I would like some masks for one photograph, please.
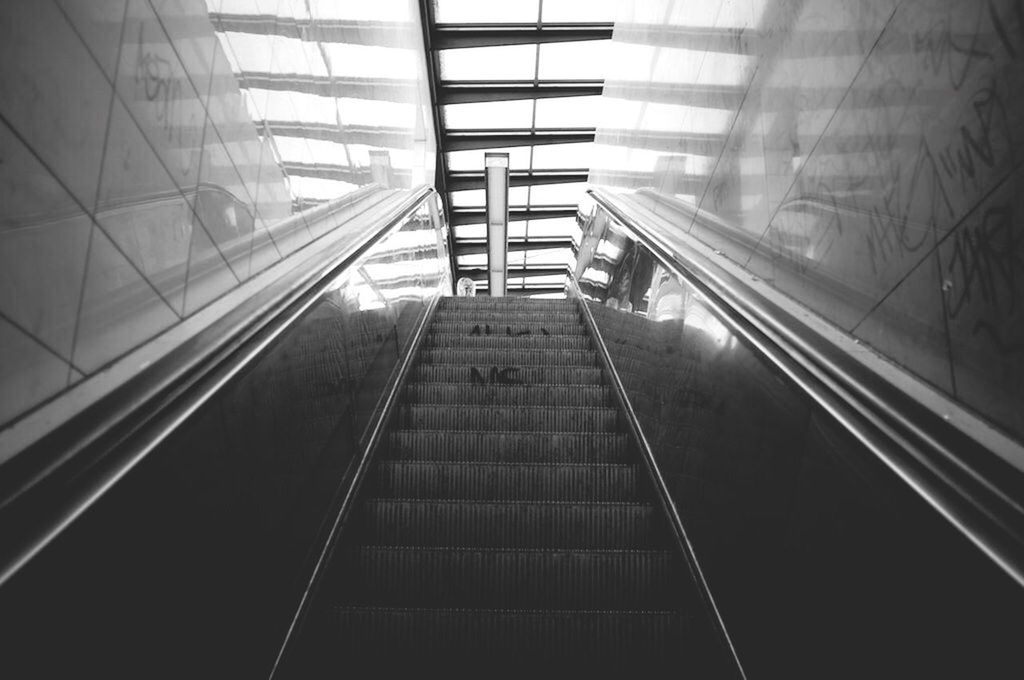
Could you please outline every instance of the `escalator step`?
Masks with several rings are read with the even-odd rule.
[[[691,624],[689,617],[676,611],[475,609],[426,609],[370,607],[338,607],[333,610],[337,650],[343,658],[372,659],[375,667],[390,661],[398,667],[423,672],[418,664],[430,660],[465,673],[467,664],[478,665],[479,677],[488,677],[509,670],[540,663],[535,672],[554,671],[549,664],[569,665],[570,669],[582,670],[589,666],[605,672],[607,663],[624,663],[626,669],[645,671],[655,668],[666,668],[670,661],[678,662],[674,673],[682,671]],[[402,650],[398,659],[393,655],[396,650]]]
[[[448,309],[469,310],[494,308],[505,310],[514,310],[520,312],[532,312],[538,310],[568,310],[577,311],[578,307],[575,301],[566,299],[560,300],[520,300],[510,297],[497,298],[484,296],[473,296],[460,298],[448,297],[440,298],[438,309]]]
[[[347,604],[385,606],[499,608],[509,607],[555,609],[675,608],[685,602],[679,575],[685,567],[672,551],[616,550],[523,550],[472,548],[432,548],[397,546],[358,546],[345,553],[334,566],[343,589],[338,600]]]
[[[388,438],[386,458],[443,461],[589,463],[616,463],[625,461],[631,450],[628,435],[615,433],[531,433],[490,431],[486,432],[461,432],[417,429],[393,431]]]
[[[494,324],[488,329],[485,322],[469,319],[462,321],[446,321],[435,317],[429,329],[429,333],[470,336],[478,327],[482,337],[487,337],[491,335],[506,335],[509,330],[514,335],[525,334],[528,330],[530,335],[537,335],[544,336],[544,330],[552,336],[569,335],[586,336],[586,328],[580,322],[568,319],[563,322],[540,325],[529,320],[509,315],[500,325]]]
[[[591,350],[588,337],[580,335],[545,335],[541,334],[519,335],[468,335],[431,333],[426,338],[424,347],[453,349],[453,348],[476,349],[521,350],[539,349],[550,350]]]
[[[509,463],[380,461],[375,472],[375,496],[380,497],[448,499],[502,500],[623,501],[637,500],[638,492],[638,478],[636,465],[574,465]]]
[[[505,326],[516,323],[542,327],[551,332],[548,324],[568,324],[580,322],[580,317],[577,311],[547,311],[511,313],[506,311],[485,309],[481,310],[464,310],[460,309],[442,310],[438,309],[432,322],[437,323],[471,323],[471,329],[475,325],[491,325],[493,332],[505,332]]]
[[[612,407],[581,407],[525,406],[510,408],[503,406],[484,406],[472,404],[452,404],[448,405],[400,405],[397,411],[396,421],[400,427],[408,429],[434,429],[491,431],[496,430],[565,432],[611,432],[616,430],[618,421],[618,410]]]
[[[498,348],[490,349],[467,349],[461,348],[424,348],[419,355],[421,363],[430,365],[451,364],[481,367],[497,366],[502,367],[529,366],[571,366],[590,367],[597,366],[597,354],[591,350],[542,350],[538,349],[510,350]]]
[[[471,403],[481,405],[507,405],[610,406],[614,403],[611,387],[596,385],[516,385],[461,383],[413,383],[406,386],[405,403],[422,404],[450,404]]]
[[[666,547],[668,536],[662,518],[654,506],[646,503],[610,503],[576,502],[422,500],[416,499],[375,499],[364,502],[362,542],[374,545],[454,546],[468,547],[628,549]]]
[[[510,367],[506,364],[498,365],[494,361],[473,366],[446,364],[418,364],[413,367],[410,378],[411,382],[452,383],[475,382],[481,379],[486,383],[530,385],[563,385],[567,384],[588,385],[597,385],[602,383],[603,379],[602,369],[595,365],[581,366],[520,366]]]

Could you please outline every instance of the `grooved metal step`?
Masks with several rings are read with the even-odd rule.
[[[373,498],[363,504],[361,543],[373,545],[445,546],[475,547],[625,549],[667,547],[668,536],[661,516],[652,504],[643,503],[552,502],[524,501],[471,501]]]
[[[510,297],[496,298],[481,296],[455,298],[451,297],[444,297],[439,300],[439,309],[485,309],[492,308],[530,312],[538,310],[545,310],[552,309],[561,310],[566,309],[575,311],[579,309],[575,300],[520,300]]]
[[[506,334],[508,329],[515,335],[529,332],[530,335],[544,335],[544,331],[554,336],[563,335],[572,335],[587,336],[586,327],[578,321],[568,320],[563,322],[540,325],[530,320],[510,316],[499,325],[491,325],[489,329],[486,323],[469,319],[461,321],[446,321],[436,317],[432,322],[428,332],[440,334],[470,335],[478,327],[482,336]]]
[[[580,407],[524,406],[513,408],[501,406],[485,406],[472,404],[432,405],[406,405],[397,408],[396,421],[401,427],[410,429],[414,428],[487,431],[493,430],[573,432],[609,432],[617,430],[618,410],[611,407]]]
[[[413,366],[410,377],[410,382],[449,383],[477,382],[481,379],[488,384],[551,385],[577,384],[582,385],[600,385],[603,381],[602,369],[596,365],[586,366],[499,366],[493,363],[474,366],[447,364],[420,364]]]
[[[635,465],[486,463],[476,462],[423,462],[399,461],[380,461],[375,472],[374,496],[381,497],[439,499],[598,501],[634,501],[638,495],[638,474]]]
[[[450,404],[471,403],[481,405],[504,405],[513,406],[536,405],[571,406],[612,406],[615,402],[611,387],[599,385],[518,385],[463,383],[429,383],[421,382],[407,385],[404,402],[414,404]]]
[[[509,350],[498,348],[491,349],[435,348],[428,348],[421,350],[419,357],[422,364],[452,364],[479,367],[497,366],[501,368],[523,366],[577,366],[586,367],[598,365],[597,354],[591,350],[541,350],[537,349]]]
[[[535,665],[535,674],[553,670],[541,663],[567,664],[578,669],[618,662],[641,671],[674,660],[676,675],[685,667],[691,622],[688,616],[676,611],[477,609],[442,609],[366,607],[336,607],[331,616],[336,636],[333,640],[342,656],[373,657],[377,667],[390,663],[397,667],[424,672],[412,658],[441,662],[446,667],[458,667],[467,663],[481,664],[478,677],[484,677],[526,664]],[[392,656],[396,650],[402,650],[400,659]]]
[[[540,349],[591,350],[590,343],[586,336],[578,335],[475,335],[469,334],[463,335],[447,333],[443,334],[430,334],[425,338],[424,347],[437,348],[496,349]]]
[[[356,546],[345,553],[334,567],[342,585],[341,599],[348,604],[389,606],[498,608],[509,607],[554,609],[675,608],[686,600],[678,576],[687,567],[669,550],[519,550],[486,548],[379,546]]]
[[[464,310],[458,309],[444,310],[440,309],[435,312],[434,323],[466,323],[483,326],[487,324],[492,325],[492,332],[505,332],[505,326],[516,323],[546,328],[550,332],[549,324],[561,324],[580,323],[580,317],[577,311],[546,311],[514,314],[510,312],[501,310]]]
[[[397,430],[390,433],[384,458],[396,459],[496,462],[611,463],[624,462],[629,455],[631,444],[627,435],[618,433],[533,433],[492,431],[488,432],[461,432],[416,429],[418,430]]]

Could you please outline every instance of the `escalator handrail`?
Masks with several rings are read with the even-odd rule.
[[[568,280],[570,289],[579,302],[584,322],[588,329],[602,365],[607,372],[617,402],[624,416],[631,435],[640,452],[655,488],[660,502],[667,515],[675,538],[713,626],[737,678],[743,680],[747,677],[723,618],[706,579],[691,541],[659,467],[653,450],[634,409],[592,312],[587,304],[577,279],[573,273],[569,271]]]
[[[0,502],[0,587],[16,573],[240,371],[250,364],[373,246],[395,230],[436,191],[425,184],[392,201],[385,200],[367,209],[368,213],[388,203],[377,219],[377,226],[345,242],[334,249],[309,252],[303,266],[282,276],[179,346],[15,455],[2,469],[4,487]],[[335,211],[318,205],[316,212],[327,217]],[[344,207],[352,203],[346,196],[331,204]]]
[[[659,233],[665,229],[617,195],[603,188],[587,190],[596,203],[650,250],[661,263],[696,289],[733,333],[741,337],[778,368],[882,462],[1019,584],[1024,584],[1024,479],[1016,468],[906,392],[857,362],[854,358],[694,248],[688,247],[683,236]]]

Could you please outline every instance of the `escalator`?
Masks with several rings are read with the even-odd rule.
[[[451,297],[450,261],[433,197],[423,192],[402,199],[365,239],[285,296],[275,312],[254,315],[245,333],[218,344],[209,361],[126,410],[113,428],[103,418],[120,410],[105,403],[28,452],[46,464],[0,466],[0,492],[24,477],[18,497],[0,503],[0,676],[13,677],[275,678],[449,676],[792,678],[1018,677],[1024,662],[1024,598],[1016,549],[1024,534],[1013,510],[1024,489],[1018,473],[965,443],[947,422],[932,423],[876,384],[866,383],[894,421],[858,411],[793,348],[744,316],[751,300],[729,297],[691,261],[613,204],[591,214],[565,300]],[[967,482],[934,461],[941,458],[912,439],[882,438],[898,416],[973,465]]]
[[[728,677],[700,601],[639,456],[621,425],[621,417],[575,302],[484,298],[444,298],[432,321],[391,430],[324,583],[307,636],[315,639],[297,675],[316,678],[342,666],[357,673],[494,675],[508,673],[538,678],[557,673],[673,675],[684,668],[703,677]]]

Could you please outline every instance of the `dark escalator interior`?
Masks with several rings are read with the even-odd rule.
[[[388,438],[388,445],[371,472],[355,517],[336,553],[311,622],[301,676],[329,676],[342,666],[362,675],[375,672],[496,674],[505,671],[536,677],[562,672],[675,674],[684,669],[708,678],[727,676],[715,663],[717,645],[701,613],[701,604],[637,452],[628,437],[575,302],[482,298],[444,298],[432,322]]]

